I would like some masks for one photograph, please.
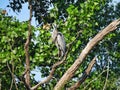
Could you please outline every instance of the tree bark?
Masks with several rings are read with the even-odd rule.
[[[71,79],[77,70],[80,66],[82,62],[83,62],[90,51],[99,41],[103,39],[106,35],[112,31],[115,31],[113,30],[117,29],[117,25],[119,25],[120,23],[120,19],[119,19],[117,20],[116,20],[111,23],[104,29],[100,32],[92,39],[91,39],[83,50],[79,56],[73,64],[65,73],[59,81],[54,88],[54,90],[62,90],[67,82]]]
[[[86,79],[89,75],[91,70],[92,70],[92,68],[96,61],[96,57],[95,56],[89,64],[87,68],[78,82],[77,81],[74,85],[67,89],[68,90],[76,90]]]
[[[26,69],[25,73],[26,71],[25,76],[25,82],[29,88],[30,86],[30,61],[29,50],[29,46],[31,38],[31,27],[32,13],[32,6],[30,2],[32,1],[30,0],[28,0],[30,9],[30,14],[28,26],[28,34],[26,42],[24,46],[26,59],[26,66],[25,69]]]
[[[29,90],[35,90],[41,85],[49,82],[53,77],[53,75],[57,67],[65,62],[66,59],[69,51],[71,49],[72,45],[75,41],[76,40],[78,39],[79,35],[82,31],[81,30],[77,33],[76,38],[76,39],[68,44],[68,47],[66,52],[63,58],[61,59],[52,66],[52,70],[50,72],[49,76],[44,80],[35,85],[36,86],[31,87],[31,89]],[[45,28],[45,27],[44,26],[44,28]]]

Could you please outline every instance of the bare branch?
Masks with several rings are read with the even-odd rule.
[[[41,85],[50,81],[53,77],[53,75],[57,67],[63,63],[64,63],[67,57],[69,51],[71,47],[71,46],[79,36],[79,34],[83,31],[80,30],[77,34],[76,39],[70,43],[68,44],[68,48],[63,58],[56,63],[52,66],[52,69],[48,77],[44,80],[40,82],[36,85],[31,88],[31,90],[35,90],[36,89]]]
[[[66,72],[59,81],[54,88],[54,90],[62,90],[60,89],[64,88],[65,84],[72,78],[74,74],[77,70],[81,64],[85,59],[88,54],[93,47],[101,40],[109,33],[112,31],[115,31],[113,30],[117,29],[117,27],[120,23],[120,19],[119,19],[117,20],[116,20],[111,23],[104,29],[100,32],[92,39],[91,39],[81,53],[74,63]]]
[[[11,82],[10,89],[8,90],[12,90],[13,84],[13,78]]]
[[[97,76],[99,77],[97,77],[92,80],[85,86],[83,90],[87,90],[86,89],[89,85],[100,77],[103,73],[107,71],[108,70],[104,70]]]
[[[67,57],[68,52],[70,50],[66,50],[68,51],[66,52],[65,55],[62,60],[55,63],[52,67],[52,69],[48,77],[44,80],[40,82],[36,85],[31,88],[31,90],[35,90],[41,85],[45,83],[48,83],[53,77],[53,75],[57,67],[63,63],[64,63]]]
[[[96,57],[95,56],[89,64],[88,67],[83,74],[81,78],[81,79],[68,89],[69,90],[75,90],[83,83],[90,73],[91,70],[96,61]]]
[[[105,83],[103,89],[104,90],[106,89],[107,82],[109,73],[109,58],[108,60],[107,71],[107,73]]]
[[[30,7],[30,17],[29,17],[29,24],[28,24],[28,36],[26,41],[26,43],[25,42],[24,49],[25,49],[25,56],[26,56],[26,67],[25,67],[26,68],[26,71],[25,72],[27,73],[25,74],[25,82],[24,83],[26,82],[27,86],[29,86],[30,87],[30,56],[29,56],[29,44],[30,44],[30,40],[31,40],[31,20],[32,20],[32,5],[31,5],[31,0],[28,0],[29,3],[29,7]],[[27,71],[27,72],[26,71]]]

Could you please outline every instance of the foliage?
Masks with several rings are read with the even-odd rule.
[[[17,20],[16,19],[16,18],[8,16],[2,15],[0,11],[0,37],[1,35],[0,40],[0,47],[1,45],[0,49],[1,53],[0,51],[0,78],[1,76],[0,81],[1,79],[2,88],[4,88],[4,85],[8,85],[8,87],[6,87],[6,90],[8,90],[10,86],[11,85],[13,84],[11,83],[13,79],[11,74],[14,73],[16,78],[18,76],[19,76],[23,73],[25,62],[24,44],[26,40],[27,33],[28,27],[28,23],[26,22],[22,22],[22,23]],[[33,42],[31,42],[31,50],[30,55],[31,53],[33,57],[34,55],[35,54],[31,52],[34,52],[34,49],[32,49],[33,46]],[[34,28],[33,31],[34,32]],[[32,34],[34,35],[34,33]],[[10,71],[9,69],[10,67]]]
[[[35,0],[30,3],[33,5],[33,9],[34,15],[36,19],[40,24],[45,23],[56,23],[58,26],[58,30],[64,34],[67,45],[72,42],[73,42],[67,57],[66,62],[58,67],[54,75],[54,79],[53,79],[47,84],[42,85],[39,89],[48,89],[52,90],[56,83],[61,77],[64,73],[73,63],[87,43],[97,33],[106,26],[113,20],[120,17],[120,11],[119,9],[120,3],[117,4],[116,7],[110,2],[111,0],[102,1],[100,0],[86,0],[88,1],[80,0],[65,0],[65,2],[61,0]],[[5,90],[9,89],[13,79],[9,67],[14,74],[17,80],[17,85],[19,89],[24,89],[24,85],[17,78],[24,72],[25,60],[24,44],[26,40],[28,28],[28,22],[19,22],[16,18],[0,14],[0,35],[3,37],[0,37],[0,65],[1,63],[0,72],[0,78],[3,89],[6,84]],[[110,34],[104,39],[95,47],[93,49],[90,53],[86,58],[86,62],[84,62],[73,78],[66,86],[66,88],[71,86],[75,81],[80,79],[81,74],[85,69],[93,57],[97,55],[97,62],[94,67],[89,77],[83,84],[79,89],[86,87],[86,90],[90,89],[95,90],[101,90],[103,87],[106,81],[105,82],[108,66],[109,68],[109,76],[108,76],[106,89],[110,90],[117,89],[116,84],[118,77],[119,79],[120,60],[119,62],[120,52],[119,54],[120,48],[120,40],[119,33],[120,35],[120,30],[118,30]],[[32,27],[32,38],[30,46],[30,51],[31,71],[36,68],[39,70],[43,77],[48,76],[52,65],[58,61],[57,52],[56,46],[52,43],[51,38],[50,31],[45,30],[41,27],[37,28]],[[10,7],[15,11],[20,12],[23,4],[28,2],[28,0],[10,0]],[[31,85],[34,85],[38,82],[34,78],[34,74],[31,73]],[[75,38],[80,30],[81,32],[78,38]],[[15,89],[15,85],[14,87],[11,89]]]
[[[75,6],[80,5],[78,4],[84,2],[84,0],[65,0],[67,1],[59,0],[60,1],[56,0],[41,0],[43,1],[39,0],[31,0],[31,3],[33,7],[34,16],[36,19],[40,24],[44,22],[47,23],[45,22],[53,23],[54,21],[54,19],[58,19],[58,18],[62,19],[60,18],[65,19],[63,18],[67,16],[66,11],[66,10],[69,6],[70,4],[74,4]],[[20,12],[22,8],[22,5],[28,2],[28,0],[10,0],[10,4],[7,6],[13,9],[13,11]],[[53,15],[52,16],[52,17],[49,16]],[[52,10],[50,9],[52,8]],[[51,10],[51,13],[50,11]]]

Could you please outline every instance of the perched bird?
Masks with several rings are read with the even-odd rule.
[[[52,26],[53,28],[51,34],[52,34],[51,37],[52,35],[52,40],[55,44],[58,49],[58,55],[59,57],[63,57],[65,53],[66,47],[66,45],[64,37],[62,33],[57,31],[57,27],[54,23]]]

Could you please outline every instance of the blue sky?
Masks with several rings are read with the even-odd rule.
[[[7,10],[9,16],[14,16],[18,19],[20,20],[18,21],[27,21],[29,19],[29,15],[28,4],[27,3],[23,5],[23,8],[20,13],[16,13],[12,11],[13,10],[9,8],[6,6],[10,3],[9,2],[8,0],[0,0],[0,8]],[[36,26],[35,18],[32,18],[32,25]]]
[[[24,10],[23,8],[20,13],[16,13],[11,10],[13,9],[11,9],[7,7],[6,7],[9,3],[9,1],[7,0],[1,0],[0,3],[0,8],[7,10],[8,14],[8,15],[17,16],[15,17],[21,21],[24,21],[29,19],[28,14],[29,16],[29,12],[27,8],[27,4],[24,4],[23,6]],[[24,16],[23,17],[23,15],[24,15]]]

